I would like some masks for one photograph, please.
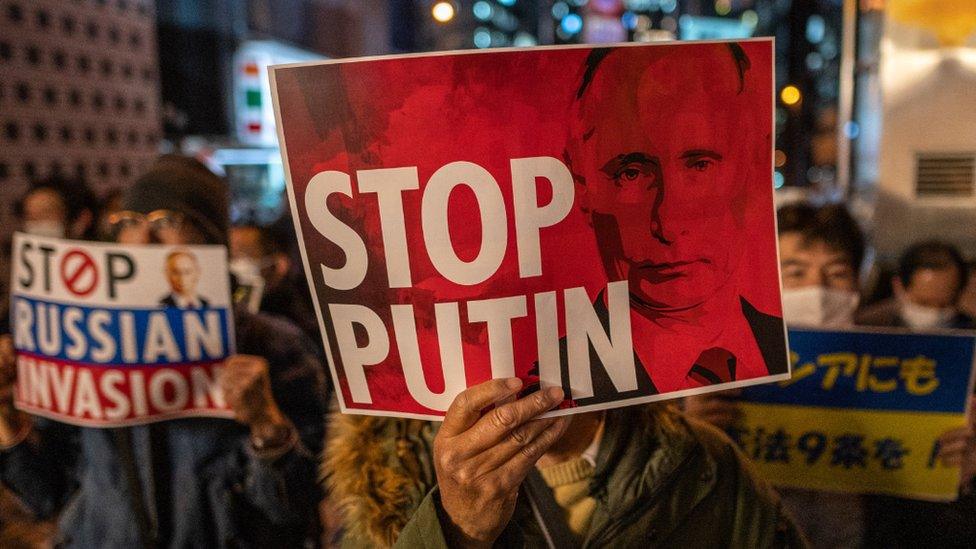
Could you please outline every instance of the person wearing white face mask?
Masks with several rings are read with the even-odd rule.
[[[892,280],[894,296],[860,312],[856,318],[859,325],[905,327],[916,330],[944,329],[948,328],[967,329],[975,327],[972,319],[958,310],[956,304],[967,279],[967,266],[960,252],[950,244],[938,241],[925,241],[913,245],[900,257],[898,273]]]
[[[818,208],[807,204],[784,206],[777,211],[782,282],[783,316],[788,325],[822,328],[843,328],[852,326],[859,299],[857,280],[865,249],[864,237],[856,222],[842,205],[830,205]],[[858,547],[862,545],[864,530],[864,511],[862,497],[810,490],[780,489],[784,504],[813,547]],[[685,412],[723,428],[733,425],[740,415],[736,391],[684,398]]]
[[[968,426],[948,431],[940,437],[941,448],[940,459],[948,465],[962,466],[960,485],[962,497],[954,504],[942,504],[882,496],[867,497],[867,543],[873,546],[894,547],[933,546],[950,547],[971,545],[976,532],[976,497],[973,493],[974,483],[973,475],[976,470],[976,442],[973,429],[976,419],[971,415]],[[900,327],[921,331],[944,329],[974,329],[973,319],[959,311],[956,304],[967,279],[967,266],[960,252],[950,244],[938,241],[926,241],[915,244],[905,251],[899,261],[898,273],[892,280],[894,296],[862,311],[857,316],[858,324],[877,326]]]
[[[29,189],[15,205],[15,213],[20,219],[21,231],[40,236],[89,240],[95,239],[95,221],[97,217],[98,205],[97,199],[83,180],[54,176],[32,183]]]
[[[841,328],[853,325],[855,312],[859,304],[857,281],[865,247],[863,235],[856,223],[843,206],[833,205],[817,208],[799,203],[779,209],[779,237],[784,317],[789,325],[807,326],[825,328]]]
[[[260,311],[285,317],[296,324],[315,342],[321,341],[317,322],[304,274],[299,271],[293,263],[283,239],[295,237],[291,235],[276,236],[270,229],[253,225],[241,225],[230,228],[229,235],[230,272],[236,277],[241,296],[235,289],[235,302],[239,299],[247,305],[252,312]]]
[[[81,240],[92,240],[96,239],[95,222],[99,208],[98,199],[82,179],[54,175],[31,182],[27,190],[13,205],[13,212],[17,221],[14,229],[38,236],[58,238],[69,238]],[[0,243],[0,334],[9,330],[9,320],[7,315],[9,295],[9,266],[11,246],[9,240]],[[10,237],[9,230],[2,230],[2,237]]]

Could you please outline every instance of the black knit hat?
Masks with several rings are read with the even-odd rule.
[[[177,155],[163,155],[123,194],[122,209],[146,214],[158,210],[170,210],[181,213],[204,235],[207,243],[226,245],[229,221],[228,214],[229,191],[226,182],[195,159]]]

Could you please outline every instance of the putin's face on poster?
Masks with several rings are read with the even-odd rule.
[[[650,377],[649,391],[679,389],[736,381],[747,369],[750,375],[766,374],[762,340],[783,339],[779,319],[759,312],[740,293],[736,280],[746,246],[747,188],[756,176],[756,155],[768,152],[768,123],[755,119],[743,96],[749,80],[749,59],[736,44],[715,44],[713,54],[694,57],[674,55],[669,49],[647,49],[636,53],[625,48],[594,50],[587,59],[571,111],[571,132],[566,151],[577,186],[577,203],[591,224],[608,280],[627,280],[637,359]],[[667,346],[657,344],[666,337],[675,344]]]
[[[186,309],[206,308],[208,304],[207,300],[196,294],[201,274],[199,262],[193,254],[187,251],[180,250],[172,253],[167,257],[165,264],[165,273],[171,292],[160,300],[161,305]]]
[[[742,150],[762,146],[741,123],[735,109],[737,94],[743,83],[743,70],[727,45],[715,46],[729,51],[726,55],[705,57],[696,63],[680,56],[660,56],[658,51],[647,51],[645,55],[609,55],[598,61],[591,56],[591,79],[583,84],[577,106],[579,119],[571,157],[583,208],[590,218],[609,276],[629,281],[633,305],[647,314],[681,313],[703,305],[726,285],[739,262],[743,247],[744,179],[749,176],[743,169]],[[711,79],[703,80],[701,74],[711,74]]]

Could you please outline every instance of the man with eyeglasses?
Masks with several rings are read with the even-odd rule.
[[[79,428],[28,416],[12,407],[16,373],[10,337],[0,337],[0,479],[43,518],[60,514],[58,545],[89,547],[218,547],[301,546],[317,535],[315,514],[321,495],[317,482],[316,456],[321,449],[324,430],[325,392],[321,365],[313,343],[288,321],[236,310],[234,317],[238,354],[227,358],[219,382],[236,421],[206,418],[179,419],[141,426],[111,429]],[[151,243],[186,245],[227,243],[227,185],[197,161],[178,156],[163,156],[123,196],[123,212],[114,218],[113,233],[120,244],[136,246]],[[176,251],[173,260],[187,259],[186,252]]]

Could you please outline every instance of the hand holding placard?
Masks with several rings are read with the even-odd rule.
[[[248,425],[280,414],[271,393],[267,362],[261,357],[249,355],[232,355],[225,360],[224,367],[218,376],[218,384],[222,391],[226,402],[233,412],[236,420]]]
[[[434,441],[434,462],[443,508],[451,524],[444,526],[446,534],[456,536],[455,541],[466,547],[490,547],[513,515],[520,484],[537,461],[562,435],[571,421],[566,417],[540,420],[536,418],[561,403],[564,396],[561,388],[553,387],[507,404],[501,405],[482,415],[482,410],[515,395],[523,384],[516,378],[491,380],[465,390],[455,398]]]

